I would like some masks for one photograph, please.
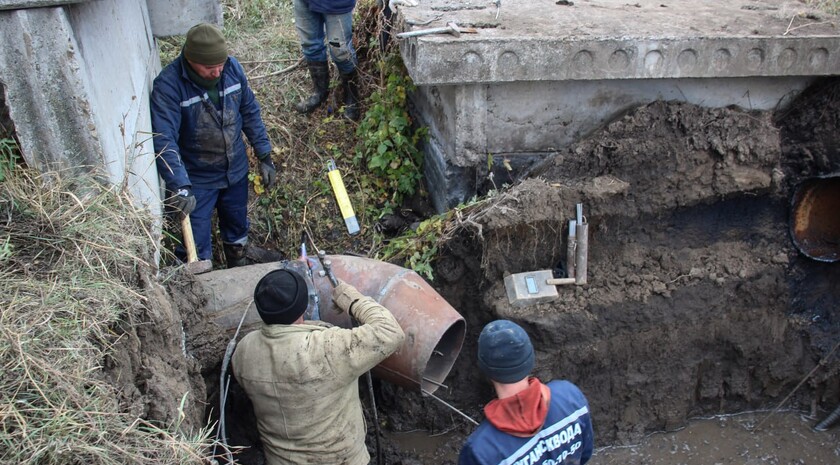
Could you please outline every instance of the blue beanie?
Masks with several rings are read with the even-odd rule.
[[[522,327],[508,320],[496,320],[486,325],[479,336],[478,345],[478,364],[483,373],[492,380],[503,383],[513,383],[526,378],[531,372],[534,366],[535,357],[534,350],[529,337]]]

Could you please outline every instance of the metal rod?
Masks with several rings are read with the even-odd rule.
[[[576,231],[575,268],[575,273],[574,277],[577,285],[582,285],[587,284],[588,262],[588,224],[583,216],[583,204],[579,202],[576,206],[576,215],[577,217],[575,227]]]
[[[427,377],[423,377],[423,380],[430,383],[438,386],[448,390],[449,389],[447,385],[444,384],[428,378]]]
[[[376,368],[383,370],[401,377],[416,384],[422,388],[422,383],[404,374],[381,365]],[[448,390],[450,388],[446,385],[441,383],[425,377],[421,378],[425,381]]]
[[[826,356],[821,359],[812,369],[776,407],[773,411],[772,411],[754,427],[751,431],[759,430],[762,425],[777,411],[781,408],[784,404],[807,380],[822,366],[826,364],[833,354],[840,346],[840,342],[838,342],[829,352]]]
[[[566,277],[570,278],[574,278],[576,274],[575,258],[576,254],[576,220],[569,220],[569,228],[567,241],[566,262]]]
[[[403,38],[434,34],[445,33],[451,33],[452,29],[449,27],[439,27],[435,28],[432,28],[412,31],[399,33],[397,35],[398,38]]]
[[[588,264],[588,223],[578,223],[576,227],[576,234],[577,238],[575,256],[575,284],[580,285],[587,284]]]
[[[366,373],[366,381],[368,385],[370,399],[373,412],[376,438],[375,439],[377,458],[377,465],[383,465],[383,459],[382,450],[380,442],[380,435],[381,435],[378,415],[376,406],[374,390],[372,383],[371,371],[369,369]]]
[[[421,389],[422,393],[431,397],[462,416],[477,426],[479,425],[479,423],[467,415],[448,403],[437,397],[431,393],[425,390]]]

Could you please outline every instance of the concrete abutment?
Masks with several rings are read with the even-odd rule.
[[[784,107],[818,77],[840,74],[840,37],[816,12],[803,13],[804,5],[791,2],[710,1],[689,6],[644,0],[631,5],[621,1],[579,2],[564,7],[551,2],[506,1],[497,16],[495,4],[488,0],[486,5],[435,0],[413,7],[399,6],[396,23],[399,30],[416,30],[441,26],[449,22],[478,29],[476,33],[422,35],[398,40],[404,61],[417,90],[412,99],[416,121],[428,127],[431,139],[425,148],[427,182],[435,208],[441,212],[503,183],[522,178],[533,164],[558,150],[566,148],[628,110],[657,100],[680,101],[710,107],[736,106],[749,110],[772,110]],[[793,28],[799,18],[812,18],[807,26]]]

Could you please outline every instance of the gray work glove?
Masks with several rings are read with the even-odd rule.
[[[276,169],[274,164],[269,153],[260,160],[260,174],[262,178],[265,188],[269,188],[273,187],[276,181]]]
[[[196,199],[189,187],[183,187],[178,190],[169,200],[170,205],[174,210],[180,214],[180,218],[183,218],[189,215],[196,207]]]
[[[352,305],[365,296],[358,291],[355,287],[342,281],[339,281],[339,285],[335,287],[332,294],[332,298],[336,305],[341,309],[349,312],[352,316]]]

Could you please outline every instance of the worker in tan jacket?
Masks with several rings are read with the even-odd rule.
[[[349,312],[360,324],[350,330],[302,320],[308,304],[308,293],[304,278],[294,270],[282,269],[272,271],[262,278],[255,288],[254,303],[265,325],[248,334],[239,342],[232,360],[233,370],[237,380],[253,403],[258,429],[268,465],[293,464],[326,464],[367,465],[371,459],[365,444],[366,430],[358,388],[358,378],[396,351],[403,343],[405,335],[393,315],[373,299],[362,295],[352,285],[342,282],[335,288],[332,297],[338,307]]]

